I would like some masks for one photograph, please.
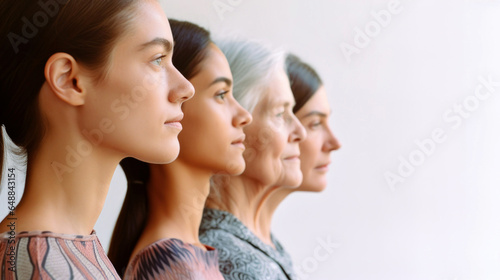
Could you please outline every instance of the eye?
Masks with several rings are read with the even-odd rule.
[[[229,92],[228,90],[224,90],[226,91],[222,91],[218,93],[217,93],[215,97],[222,100],[225,100],[226,96]]]
[[[311,128],[316,128],[320,126],[321,126],[322,123],[319,121],[315,121],[314,123],[313,121],[310,125]]]
[[[280,118],[284,116],[285,112],[286,111],[281,111],[275,115],[277,116],[276,117]]]
[[[321,121],[314,121],[310,123],[309,124],[309,129],[311,130],[315,130],[320,128],[323,124]]]
[[[157,66],[162,66],[163,59],[167,56],[165,55],[163,55],[153,60],[152,63]]]

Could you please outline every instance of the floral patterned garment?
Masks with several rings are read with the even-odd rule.
[[[217,250],[209,246],[205,246],[206,250],[185,242],[181,240],[172,238],[173,239],[162,239],[150,245],[143,249],[132,259],[127,268],[125,274],[124,279],[139,279],[143,280],[152,279],[207,280],[220,280],[224,279],[218,269],[218,261]]]
[[[200,240],[204,243],[216,248],[219,253],[219,268],[225,279],[238,280],[275,280],[296,279],[293,271],[293,267],[291,259],[289,255],[283,248],[281,244],[271,235],[272,241],[275,246],[275,248],[264,243],[256,236],[238,219],[230,213],[224,211],[213,209],[205,209],[202,222],[200,228]]]
[[[30,232],[21,232],[13,234],[7,232],[0,234],[0,279],[12,280],[17,279],[111,279],[120,279],[116,271],[107,256],[94,231],[89,236],[80,235],[58,234],[47,231],[32,231]]]

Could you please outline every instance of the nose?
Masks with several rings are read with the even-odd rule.
[[[168,80],[168,85],[169,89],[168,100],[173,103],[182,103],[188,100],[194,96],[195,91],[193,86],[177,69],[173,68],[170,72],[170,76]]]
[[[252,115],[245,109],[234,99],[233,98],[235,109],[236,107],[235,113],[233,116],[233,126],[236,127],[243,127],[251,123],[253,119]]]
[[[326,132],[327,136],[325,142],[323,146],[323,151],[328,152],[329,152],[340,149],[341,148],[341,144],[331,130],[329,126],[328,125]]]
[[[294,114],[291,115],[292,120],[291,124],[292,128],[292,130],[289,136],[289,143],[298,142],[296,143],[301,142],[305,139],[307,135],[306,131],[304,127]]]

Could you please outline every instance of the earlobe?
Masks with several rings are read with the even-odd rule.
[[[45,75],[46,81],[54,94],[59,98],[70,105],[77,106],[83,105],[85,102],[85,91],[82,84],[82,74],[76,61],[72,56],[66,53],[54,53],[48,60],[45,66]]]

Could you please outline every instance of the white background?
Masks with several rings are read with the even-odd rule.
[[[331,126],[343,145],[338,152],[333,153],[328,188],[321,194],[294,193],[286,200],[275,215],[273,230],[291,254],[296,265],[308,279],[404,280],[475,280],[500,279],[500,137],[500,86],[496,86],[491,96],[474,104],[473,94],[480,83],[478,77],[500,81],[500,0],[475,0],[465,1],[437,0],[400,1],[401,13],[393,14],[389,23],[378,31],[372,13],[387,10],[389,1],[349,0],[322,1],[206,0],[191,0],[175,1],[163,0],[162,4],[168,17],[192,21],[210,29],[215,38],[233,35],[258,40],[292,51],[314,66],[324,79],[332,109]],[[119,168],[113,180],[108,199],[96,229],[104,246],[108,246],[113,224],[125,193],[125,177]],[[409,176],[391,188],[384,176],[388,171],[397,175],[402,158],[408,161],[411,154],[418,165]],[[416,142],[430,137],[434,129],[441,129],[446,138],[422,159]],[[464,101],[468,102],[467,118],[460,117],[461,125],[442,116]],[[365,46],[355,44],[356,28],[372,30]],[[340,49],[343,42],[359,50],[347,58]],[[321,240],[329,240],[339,245],[329,251],[323,249]],[[222,2],[232,9],[218,14],[215,8]],[[4,189],[0,196],[1,201],[7,201]],[[3,206],[0,215],[6,213]]]

